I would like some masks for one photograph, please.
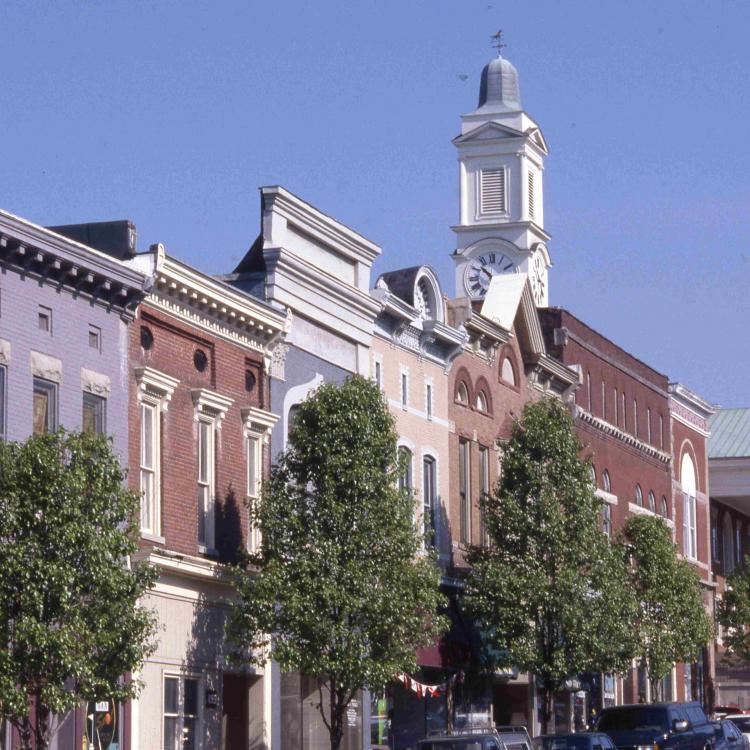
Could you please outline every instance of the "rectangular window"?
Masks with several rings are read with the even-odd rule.
[[[607,415],[606,408],[606,389],[604,380],[602,380],[601,385],[601,412],[602,418],[606,420]]]
[[[379,361],[375,361],[375,381],[378,387],[378,388],[382,390],[382,365]]]
[[[33,378],[33,430],[34,434],[41,434],[53,432],[57,429],[57,384],[49,381],[38,378]]]
[[[528,215],[531,220],[535,220],[535,173],[532,171],[528,171]]]
[[[660,445],[660,449],[664,450],[664,432],[663,417],[661,414],[659,417],[659,423]]]
[[[426,388],[426,413],[428,419],[432,419],[432,385],[427,383]]]
[[[214,476],[215,432],[213,422],[201,420],[198,423],[198,472],[197,483],[198,505],[198,543],[208,549],[212,549],[214,544]]]
[[[195,678],[172,676],[164,676],[163,723],[164,750],[196,750],[200,747],[199,734],[199,681]]]
[[[480,170],[480,214],[500,214],[506,212],[506,199],[505,168],[484,169]]]
[[[51,308],[40,305],[38,308],[38,329],[43,332],[52,333],[52,312]]]
[[[428,544],[434,546],[436,541],[435,534],[435,517],[434,512],[436,501],[436,466],[434,457],[426,456],[423,461],[423,514],[424,530]]]
[[[612,510],[610,504],[604,501],[602,508],[602,527],[603,531],[607,537],[611,537],[612,531]]]
[[[156,535],[160,533],[160,509],[159,505],[160,495],[159,477],[160,461],[159,412],[158,407],[154,404],[142,402],[141,407],[140,481],[140,486],[142,495],[141,516],[141,530]]]
[[[592,394],[591,377],[590,373],[587,373],[587,399],[588,403],[587,408],[590,414],[592,411]]]
[[[616,388],[614,390],[614,418],[613,422],[615,425],[619,425],[618,404],[618,392]]]
[[[408,406],[408,378],[406,373],[402,372],[401,375],[401,402],[402,408],[406,409]]]
[[[470,445],[469,440],[463,438],[459,440],[459,494],[460,516],[460,541],[468,543],[471,537],[471,506],[470,483]]]
[[[481,446],[479,449],[479,470],[481,506],[480,515],[480,543],[484,546],[489,546],[489,540],[488,531],[486,527],[484,504],[490,493],[490,453],[487,447]]]
[[[743,562],[742,537],[741,532],[741,523],[738,518],[735,528],[735,558],[737,567],[742,566]]]
[[[711,550],[712,560],[716,562],[720,561],[719,552],[718,515],[713,511],[711,514]]]
[[[98,327],[93,325],[89,325],[88,338],[88,343],[89,347],[97,351],[101,351],[101,329]]]
[[[647,410],[647,440],[649,444],[652,444],[652,426],[651,411],[650,406]]]
[[[693,559],[697,559],[696,509],[696,498],[687,494],[683,494],[683,551],[686,558]]]
[[[6,369],[4,366],[0,366],[0,440],[6,440],[6,405],[7,401],[6,390]]]
[[[103,435],[106,430],[106,400],[89,392],[83,392],[82,427],[82,431]]]
[[[637,406],[637,402],[634,398],[633,403],[633,433],[636,438],[638,438],[638,417]]]
[[[627,432],[627,426],[626,403],[626,397],[624,392],[622,392],[621,397],[621,403],[622,411],[621,415],[622,421],[622,429]]]
[[[260,435],[250,433],[246,436],[247,470],[247,496],[251,505],[255,508],[258,502],[260,497],[262,473],[262,440]],[[258,550],[260,540],[259,531],[253,522],[249,531],[249,548],[253,551]]]

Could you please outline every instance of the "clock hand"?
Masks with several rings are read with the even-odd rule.
[[[485,267],[483,267],[480,269],[482,273],[486,274],[490,280],[491,280],[494,274],[488,269]]]

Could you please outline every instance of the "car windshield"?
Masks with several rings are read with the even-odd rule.
[[[542,743],[542,750],[588,750],[589,746],[589,739],[586,737],[564,736],[566,737],[551,737],[543,738]]]
[[[614,731],[657,731],[664,732],[668,731],[666,712],[662,709],[646,707],[639,707],[635,708],[609,709],[602,713],[597,729],[606,733]]]
[[[731,720],[742,732],[750,732],[750,716],[746,717],[732,717]]]

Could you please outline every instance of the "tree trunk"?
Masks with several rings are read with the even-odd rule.
[[[344,715],[347,707],[344,703],[344,699],[343,692],[339,689],[334,689],[331,685],[330,696],[330,724],[329,728],[330,738],[330,750],[339,750],[342,742],[344,730]]]
[[[49,709],[41,701],[41,696],[37,693],[36,716],[36,743],[35,750],[47,750],[49,743]]]
[[[30,717],[25,717],[22,721],[21,725],[18,727],[21,744],[20,750],[33,750],[32,745],[32,729]]]
[[[543,697],[542,718],[542,734],[553,734],[555,731],[554,706],[555,698],[555,690],[545,683],[542,690]]]

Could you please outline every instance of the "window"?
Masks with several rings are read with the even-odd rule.
[[[528,199],[528,215],[531,220],[535,220],[535,174],[533,171],[529,171],[527,177]]]
[[[214,511],[214,467],[215,445],[215,431],[213,421],[200,419],[198,423],[198,470],[197,485],[198,507],[198,543],[207,549],[212,549],[214,545],[214,528],[215,524]]]
[[[6,370],[5,366],[0,366],[0,440],[6,440]]]
[[[604,502],[602,506],[602,529],[607,537],[611,537],[612,531],[612,509],[610,503]]]
[[[587,408],[590,413],[592,412],[592,396],[591,377],[590,373],[587,373]]]
[[[501,375],[502,380],[513,386],[517,386],[515,372],[512,362],[509,357],[505,357],[502,362]]]
[[[471,520],[470,472],[470,441],[462,437],[459,441],[459,494],[460,516],[460,540],[463,542],[470,542]]]
[[[199,683],[197,678],[171,676],[164,676],[164,698],[163,702],[164,750],[196,750],[200,747],[199,732]]]
[[[604,380],[602,380],[601,385],[601,410],[602,418],[606,420],[606,388]]]
[[[488,448],[484,446],[479,446],[479,464],[480,496],[481,500],[480,507],[480,538],[482,546],[489,546],[489,541],[488,530],[486,525],[484,504],[489,496],[490,490],[490,452]]]
[[[622,426],[623,430],[627,431],[627,426],[626,403],[626,397],[624,392],[622,392],[621,396],[621,400],[622,414],[621,412]]]
[[[696,479],[694,465],[690,456],[687,452],[682,455],[680,481],[683,492],[683,554],[690,559],[697,559],[696,499]],[[731,534],[729,540],[729,548],[733,547]]]
[[[378,388],[382,390],[382,366],[381,362],[377,361],[375,363],[375,381]]]
[[[606,493],[611,493],[611,485],[610,476],[607,470],[604,470],[602,474],[602,488]]]
[[[618,403],[618,392],[616,388],[614,390],[614,424],[619,426]]]
[[[400,446],[398,452],[401,470],[398,480],[398,488],[401,490],[406,490],[411,491],[413,486],[412,475],[412,454],[410,450],[404,446]]]
[[[667,499],[665,496],[662,496],[661,501],[661,515],[665,518],[669,519],[669,511]]]
[[[41,434],[53,432],[57,429],[57,383],[34,377],[33,382],[33,434]]]
[[[637,506],[643,507],[643,497],[642,490],[640,485],[636,485],[635,492],[635,502]]]
[[[408,377],[406,373],[402,371],[401,376],[401,404],[403,409],[407,409],[408,405]]]
[[[458,384],[456,392],[456,401],[463,405],[468,405],[469,400],[468,395],[468,390],[466,384],[462,382]]]
[[[89,325],[88,338],[88,343],[89,347],[97,351],[101,351],[101,329],[98,327],[93,325]]]
[[[735,556],[736,566],[740,567],[743,563],[742,545],[741,528],[741,522],[738,520],[735,527]]]
[[[651,411],[650,406],[647,410],[647,442],[652,445],[652,426]]]
[[[659,418],[659,429],[660,449],[664,450],[664,432],[663,417],[660,413]]]
[[[656,502],[654,493],[650,490],[648,494],[648,507],[651,512],[656,513]]]
[[[435,516],[434,514],[436,502],[436,464],[435,459],[430,456],[425,456],[423,460],[423,514],[424,532],[426,536],[427,544],[434,546],[436,541],[435,536]]]
[[[38,330],[52,334],[52,312],[51,308],[40,305],[38,309]]]
[[[483,391],[478,391],[476,398],[476,409],[483,413],[487,413],[488,409],[487,402],[487,397]]]
[[[592,463],[588,468],[589,478],[592,484],[596,487],[596,482],[597,480],[595,467]]]
[[[719,544],[718,521],[718,516],[715,510],[711,510],[711,551],[712,561],[719,561]]]
[[[83,392],[82,415],[82,431],[103,435],[106,430],[106,399],[88,392]]]
[[[159,471],[160,465],[160,428],[158,407],[154,404],[143,402],[141,406],[140,486],[142,495],[141,518],[141,526],[142,530],[152,534],[158,534],[160,529],[160,511],[159,507],[160,495]]]
[[[633,435],[638,439],[638,419],[637,402],[634,398],[633,403]]]
[[[247,495],[250,506],[255,510],[260,496],[262,469],[262,438],[260,434],[248,433],[246,437],[247,489]],[[253,522],[249,532],[249,546],[252,551],[258,550],[260,543],[258,526]]]
[[[433,415],[432,410],[432,385],[428,383],[425,388],[426,410],[427,418],[431,420]]]
[[[480,169],[480,214],[500,214],[506,212],[506,176],[504,167],[489,169]]]

